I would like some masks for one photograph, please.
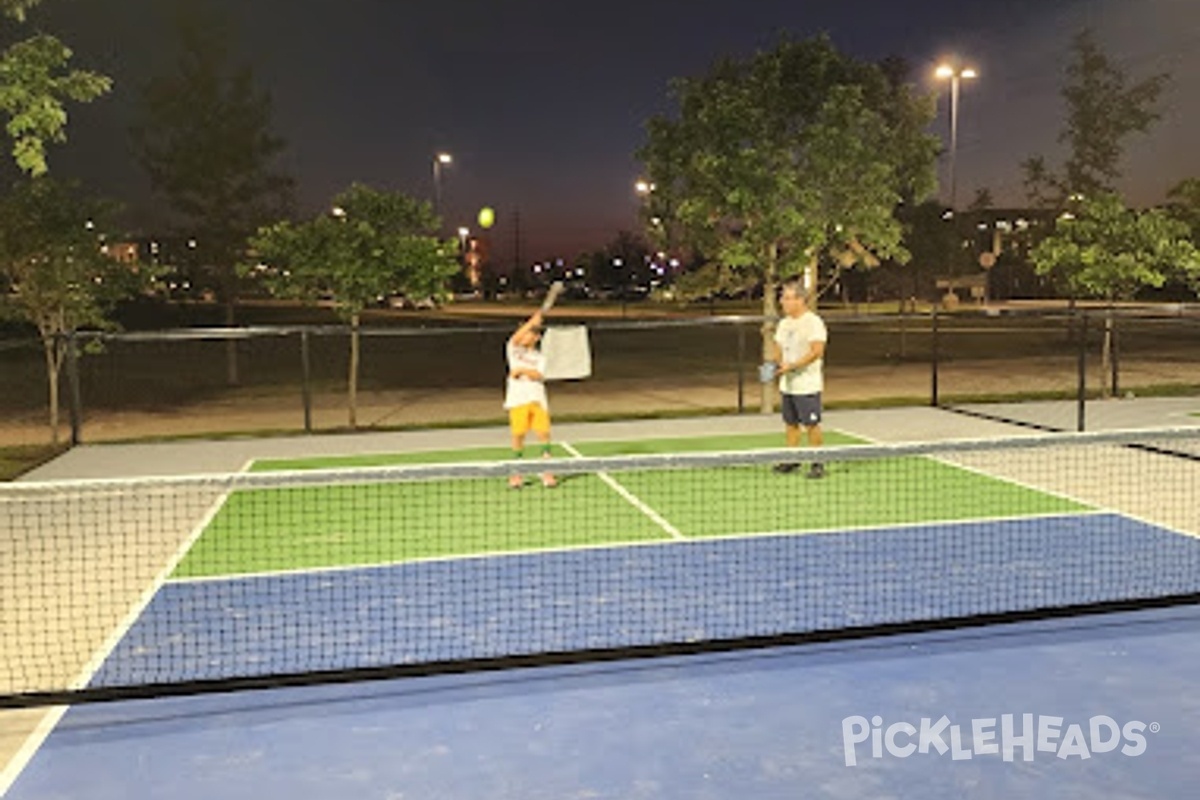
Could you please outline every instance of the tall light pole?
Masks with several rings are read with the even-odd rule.
[[[942,64],[937,67],[935,75],[938,79],[950,81],[951,91],[950,118],[951,137],[950,148],[950,200],[949,205],[952,212],[956,210],[956,162],[958,127],[958,106],[961,81],[974,79],[978,77],[978,72],[973,68],[947,64]]]
[[[444,152],[438,152],[433,159],[434,202],[434,213],[440,217],[441,211],[441,171],[443,167],[452,164],[453,160],[452,156],[448,153]]]

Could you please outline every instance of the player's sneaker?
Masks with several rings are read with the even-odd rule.
[[[812,479],[822,479],[825,475],[825,469],[822,463],[813,462],[805,477]]]
[[[786,474],[791,473],[799,469],[800,465],[799,463],[791,462],[784,462],[782,463],[777,463],[772,467],[773,471],[779,474]]]
[[[511,475],[508,480],[508,487],[511,489],[520,489],[523,485],[523,478],[519,475]]]
[[[558,483],[554,475],[548,473],[544,473],[540,476],[542,484],[545,488],[557,488]]]

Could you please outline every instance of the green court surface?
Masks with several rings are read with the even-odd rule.
[[[406,481],[237,491],[229,496],[177,568],[173,577],[187,578],[398,563],[415,559],[462,557],[576,547],[663,542],[686,539],[848,530],[963,520],[992,519],[1088,511],[1079,503],[924,456],[832,462],[824,480],[806,480],[801,473],[778,475],[765,464],[697,469],[662,469],[562,476],[559,488],[547,491],[532,481],[521,491],[510,490],[502,478]],[[583,456],[746,450],[779,446],[779,434],[581,443],[572,447]],[[254,469],[297,469],[506,460],[511,454],[505,447],[467,450],[261,462]],[[826,446],[856,443],[852,438],[830,433]]]

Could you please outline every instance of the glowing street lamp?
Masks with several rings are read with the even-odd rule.
[[[935,75],[939,80],[950,80],[951,92],[950,125],[951,131],[950,154],[950,200],[949,205],[952,212],[956,209],[956,163],[958,119],[958,108],[960,85],[961,80],[971,80],[978,77],[978,73],[974,68],[964,67],[948,64],[942,64],[937,67]]]
[[[434,212],[440,216],[441,202],[441,171],[444,166],[450,166],[453,162],[453,158],[448,152],[440,152],[435,155],[433,162],[433,175],[435,194]]]

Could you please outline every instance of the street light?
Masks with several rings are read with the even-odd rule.
[[[435,155],[433,162],[433,175],[435,195],[434,209],[435,213],[440,216],[441,210],[441,171],[443,166],[447,166],[453,163],[453,157],[448,153],[444,152],[440,152]]]
[[[974,79],[978,77],[978,73],[974,68],[964,67],[948,64],[942,64],[937,67],[935,75],[939,80],[950,80],[951,90],[950,126],[951,130],[950,157],[950,208],[952,213],[956,208],[956,164],[959,94],[961,81]]]
[[[460,241],[460,247],[465,253],[467,245],[467,238],[469,234],[469,229],[466,227],[459,227],[457,231]]]

